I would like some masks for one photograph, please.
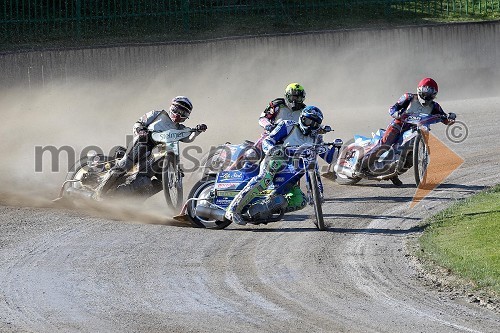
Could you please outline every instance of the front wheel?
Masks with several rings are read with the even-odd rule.
[[[198,216],[195,214],[197,205],[205,203],[212,200],[212,196],[215,185],[215,177],[205,177],[197,182],[193,187],[189,194],[189,199],[207,199],[205,200],[192,200],[188,202],[187,209],[187,213],[191,224],[195,227],[213,229],[223,229],[230,225],[232,221],[225,220],[221,221],[215,220],[208,220]]]
[[[325,225],[323,216],[322,207],[322,202],[316,174],[314,171],[309,171],[309,177],[311,184],[311,189],[313,202],[314,206],[315,216],[315,224],[319,230],[323,231],[327,229]]]
[[[425,184],[426,180],[427,173],[427,169],[429,162],[430,158],[428,146],[426,142],[423,133],[419,132],[415,139],[413,150],[413,160],[414,174],[417,187],[422,183]]]
[[[173,154],[167,154],[165,158],[163,163],[162,174],[162,182],[165,199],[168,206],[173,209],[177,210],[181,208],[183,197],[182,174],[178,161],[178,157]]]

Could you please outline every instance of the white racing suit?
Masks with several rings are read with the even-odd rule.
[[[152,169],[148,164],[148,159],[153,148],[158,144],[151,139],[151,132],[165,131],[173,129],[180,130],[186,128],[186,126],[172,121],[166,110],[156,111],[155,110],[147,113],[140,118],[133,126],[133,139],[128,146],[125,154],[107,173],[97,188],[95,197],[98,199],[104,194],[112,188],[121,177],[131,170],[137,162],[139,166],[139,171],[137,177],[141,177],[144,182],[144,190],[147,191],[152,185],[150,178],[153,176]],[[183,142],[192,142],[199,133],[194,131],[191,136],[180,141]],[[138,130],[145,130],[149,133],[144,136],[138,135]]]
[[[292,120],[298,123],[301,112],[306,105],[302,103],[301,107],[296,110],[290,109],[283,98],[277,98],[269,103],[269,105],[262,113],[259,118],[259,125],[265,129],[268,126],[275,127],[280,120]]]
[[[261,150],[262,146],[262,142],[267,136],[277,125],[280,121],[289,120],[293,121],[298,122],[302,110],[307,106],[303,103],[295,110],[290,109],[283,98],[277,98],[269,103],[268,107],[262,112],[259,118],[259,124],[265,131],[254,145]]]

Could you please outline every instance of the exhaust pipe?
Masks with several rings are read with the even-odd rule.
[[[224,221],[225,210],[218,208],[210,207],[203,205],[197,205],[195,209],[195,215],[202,218],[210,220]]]

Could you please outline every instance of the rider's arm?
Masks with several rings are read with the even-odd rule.
[[[392,117],[398,119],[401,115],[401,113],[405,111],[413,98],[413,94],[409,93],[405,93],[405,94],[401,96],[399,100],[393,105],[389,108],[389,113]]]
[[[259,118],[259,125],[263,128],[264,128],[265,130],[266,126],[272,125],[272,120],[273,118],[271,114],[267,112],[269,110],[266,108],[267,109],[263,112],[262,113]]]
[[[185,143],[189,143],[194,141],[195,139],[201,132],[194,131],[196,132],[190,133],[192,134],[188,137],[181,140],[179,140]]]
[[[326,146],[325,145],[326,150],[324,152],[320,153],[319,152],[319,156],[329,164],[330,164],[334,161],[335,153],[337,150],[338,149],[334,146],[329,148]],[[323,143],[324,143],[323,135],[322,134],[318,134],[316,141],[316,143],[320,145]]]
[[[452,120],[448,119],[448,116],[437,102],[434,102],[433,104],[433,108],[431,114],[435,115],[439,115],[443,116],[442,123],[446,124],[444,125],[452,124],[453,122]]]
[[[320,153],[319,155],[323,160],[329,164],[330,164],[339,157],[334,155],[336,155],[337,148],[334,145],[333,147],[327,148],[327,149],[324,153]]]
[[[138,121],[134,123],[133,128],[133,133],[136,134],[137,130],[137,129],[147,127],[153,120],[157,118],[159,114],[164,111],[157,111],[153,110],[143,115]]]
[[[284,99],[282,99],[278,98],[270,102],[268,106],[261,114],[259,118],[259,125],[265,129],[266,129],[266,126],[274,126],[275,124],[275,119],[278,114],[279,114],[281,105],[284,104]]]
[[[279,121],[276,126],[262,142],[262,149],[266,154],[272,148],[278,144],[282,143],[285,138],[289,135],[294,126],[295,122],[291,121]]]
[[[180,141],[187,143],[194,141],[197,136],[208,129],[206,124],[199,124],[195,127],[190,130],[194,130],[189,137],[183,139]],[[183,125],[178,123],[179,129],[186,129],[186,126]]]
[[[201,132],[195,131],[191,133],[190,136],[185,138],[181,140],[180,141],[184,143],[189,143],[194,141],[195,139]],[[181,124],[177,124],[179,130],[187,129],[186,128],[186,126]]]

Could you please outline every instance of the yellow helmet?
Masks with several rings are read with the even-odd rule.
[[[304,105],[303,104],[304,99],[305,101],[306,93],[303,87],[298,83],[290,83],[285,89],[285,101],[288,107],[292,109],[293,110],[297,110],[301,109]]]

